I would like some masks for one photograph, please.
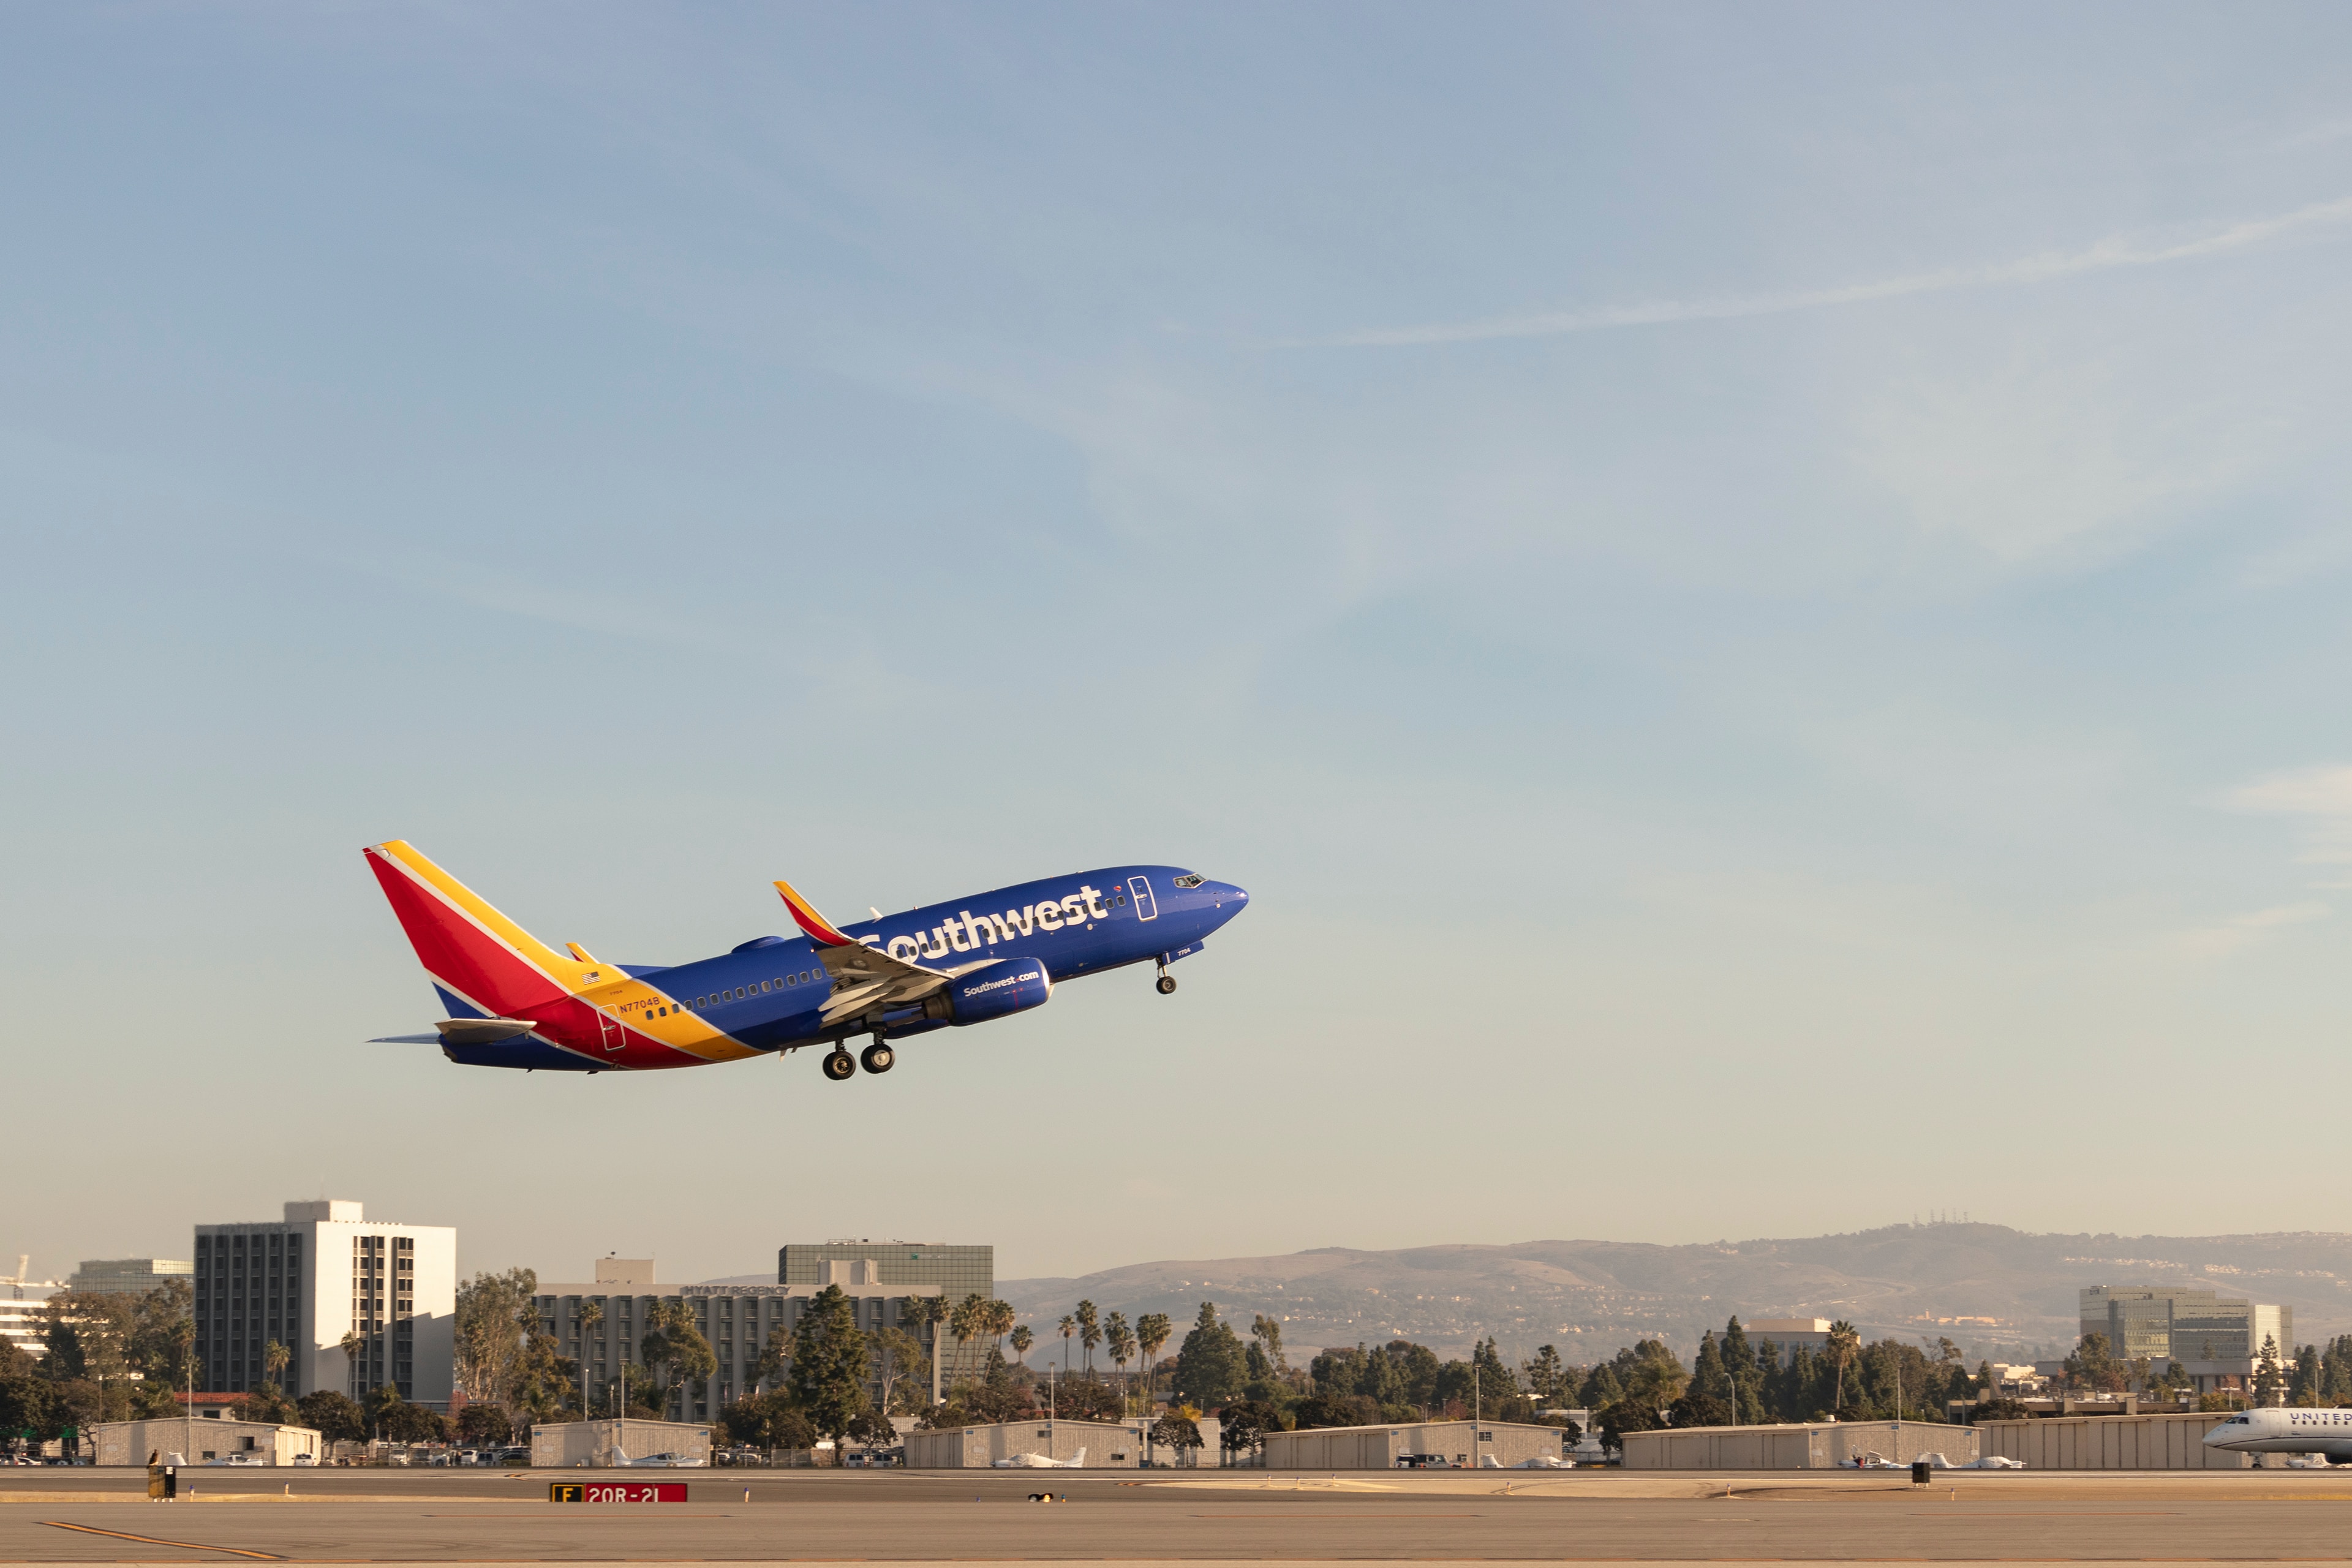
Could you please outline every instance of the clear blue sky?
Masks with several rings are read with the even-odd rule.
[[[0,795],[9,1170],[0,1255],[185,1254],[189,1228],[324,1192],[459,1230],[468,1268],[655,1251],[679,1279],[768,1268],[778,1242],[852,1234],[995,1242],[1008,1277],[1179,1256],[1566,1235],[1678,1240],[1858,1228],[1944,1207],[2038,1229],[2203,1231],[2341,1226],[2329,1184],[2246,1176],[2227,1152],[2343,1101],[2352,1027],[2352,617],[2346,426],[2352,272],[2352,15],[2340,6],[1384,5],[26,5],[0,10],[0,495],[9,562]],[[543,937],[634,963],[698,956],[784,925],[776,875],[840,917],[1126,859],[1184,862],[1256,895],[1163,1001],[1139,973],[1072,985],[1038,1016],[909,1044],[891,1078],[829,1085],[812,1058],[627,1079],[471,1073],[367,1036],[419,1029],[438,1011],[358,852],[407,837]]]

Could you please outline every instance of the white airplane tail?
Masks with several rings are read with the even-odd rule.
[[[1081,1447],[1072,1460],[1068,1462],[1072,1468],[1083,1468],[1087,1451],[1086,1447]]]
[[[616,1442],[612,1451],[612,1465],[616,1468],[630,1466],[633,1462],[623,1447]]]

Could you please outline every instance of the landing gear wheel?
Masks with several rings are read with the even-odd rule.
[[[877,1042],[866,1048],[861,1057],[861,1062],[866,1071],[871,1074],[887,1073],[895,1065],[895,1051],[886,1044]]]
[[[1156,981],[1156,988],[1160,994],[1172,994],[1178,987],[1174,976],[1162,973]]]
[[[856,1069],[856,1061],[844,1049],[836,1048],[824,1058],[824,1071],[828,1078],[835,1081],[845,1081],[853,1076]]]

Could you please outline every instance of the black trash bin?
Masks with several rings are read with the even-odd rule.
[[[1914,1484],[1921,1486],[1930,1484],[1932,1474],[1932,1467],[1929,1461],[1922,1459],[1913,1461],[1911,1468],[1911,1477]]]

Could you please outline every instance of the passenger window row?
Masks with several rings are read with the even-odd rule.
[[[810,970],[771,981],[763,981],[753,986],[738,987],[695,998],[691,1005],[699,1011],[731,1000],[741,1000],[761,994],[814,982],[822,977],[823,971]]]

